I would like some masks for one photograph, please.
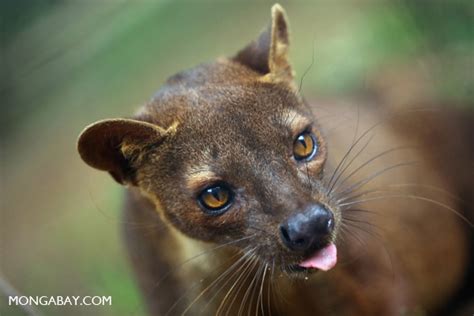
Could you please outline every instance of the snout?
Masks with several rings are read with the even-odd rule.
[[[312,204],[301,212],[295,214],[288,218],[285,222],[280,225],[280,236],[285,246],[292,251],[304,253],[316,250],[326,245],[334,228],[334,217],[331,211],[322,205],[320,204]]]

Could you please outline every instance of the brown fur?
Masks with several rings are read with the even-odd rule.
[[[150,102],[132,119],[105,120],[91,125],[81,135],[77,148],[85,162],[96,168],[110,172],[117,181],[129,186],[125,215],[125,236],[131,260],[151,314],[160,315],[240,314],[275,315],[391,315],[433,313],[445,306],[462,285],[468,265],[469,235],[473,226],[454,212],[463,210],[468,214],[472,204],[464,205],[447,192],[472,198],[474,191],[472,179],[474,152],[466,147],[467,138],[472,136],[472,127],[448,122],[458,122],[457,117],[450,120],[440,111],[411,110],[390,112],[390,107],[362,106],[344,103],[324,104],[307,104],[297,92],[288,58],[289,41],[286,15],[279,5],[272,7],[272,24],[260,37],[232,58],[198,66],[171,77]],[[278,225],[314,200],[323,204],[334,214],[336,229],[329,239],[338,245],[340,257],[337,266],[329,272],[294,272],[289,266],[301,261],[306,254],[294,253],[285,248],[280,240]],[[236,193],[231,209],[218,216],[206,214],[196,201],[199,192],[217,181],[226,181]],[[319,148],[317,156],[307,163],[299,163],[292,158],[292,140],[305,129],[310,129],[316,136]],[[351,145],[355,145],[340,171],[345,173],[338,181],[341,186],[331,192],[330,176]],[[362,202],[348,205],[337,199],[351,196]],[[387,171],[358,187],[358,183],[387,167]],[[365,161],[371,162],[349,177],[345,178]],[[354,185],[355,191],[335,196]],[[334,126],[335,121],[346,117],[345,121]]]

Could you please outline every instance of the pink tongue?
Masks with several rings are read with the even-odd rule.
[[[300,263],[299,266],[306,268],[314,268],[319,269],[324,271],[328,271],[336,265],[337,261],[337,247],[332,243],[315,253],[312,257]]]

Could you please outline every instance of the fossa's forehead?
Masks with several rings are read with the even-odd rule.
[[[203,181],[207,182],[223,171],[231,170],[253,166],[274,160],[284,159],[287,155],[295,136],[303,131],[312,121],[305,108],[295,94],[284,87],[278,89],[268,84],[255,83],[233,86],[220,85],[216,86],[185,87],[180,91],[174,89],[172,94],[163,95],[162,102],[170,101],[174,104],[180,104],[182,111],[174,111],[179,113],[179,124],[173,136],[168,147],[170,161],[173,155],[180,154],[180,163],[187,171],[187,175],[193,175],[189,181],[189,187],[199,187]]]
[[[194,130],[195,139],[187,139],[191,144],[186,144],[181,152],[186,152],[187,159],[183,160],[186,171],[186,186],[192,191],[196,191],[202,188],[205,184],[222,180],[222,176],[226,174],[234,178],[236,174],[229,175],[229,170],[237,170],[237,176],[239,177],[245,174],[252,178],[255,172],[260,173],[269,166],[275,164],[284,164],[292,147],[294,137],[300,133],[312,123],[309,117],[294,109],[287,109],[278,113],[274,113],[274,120],[278,121],[278,125],[268,128],[267,123],[261,122],[252,128],[240,120],[236,120],[232,123],[218,124],[220,126],[202,125],[199,130]]]
[[[179,96],[181,102],[186,103],[182,118],[185,124],[192,125],[193,128],[204,128],[208,127],[219,128],[235,127],[235,125],[259,124],[251,127],[265,126],[272,127],[289,127],[298,126],[312,119],[306,108],[298,98],[287,91],[275,92],[273,88],[264,86],[259,89],[247,86],[220,86],[218,87],[191,89],[186,91],[185,95]]]
[[[178,134],[180,135],[178,142],[184,142],[186,146],[199,147],[206,151],[212,152],[222,150],[234,151],[242,149],[260,151],[269,146],[277,146],[278,142],[287,141],[287,138],[294,136],[312,123],[312,117],[297,96],[285,88],[276,89],[272,86],[261,84],[229,86],[224,85],[186,89],[184,93],[172,96],[180,99],[182,106],[182,111],[180,111]]]

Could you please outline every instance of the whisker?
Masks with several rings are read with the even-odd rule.
[[[188,296],[188,294],[207,279],[211,277],[213,275],[210,275],[206,277],[196,281],[190,286],[192,287],[187,288],[179,298],[170,306],[168,310],[165,314],[165,316],[169,315],[180,302]],[[226,263],[232,261],[230,260],[227,261],[219,265],[218,268],[225,265]],[[230,258],[232,259],[239,254],[235,254],[235,255]]]
[[[274,294],[273,287],[274,277],[275,259],[273,259],[272,262],[272,266],[270,272],[268,284],[267,289],[267,303],[269,314],[271,316],[272,316],[272,312],[271,299]]]
[[[258,227],[252,225],[248,225],[247,228],[248,228],[262,232],[266,235],[270,236],[274,236],[273,235],[265,230]]]
[[[163,281],[167,278],[174,272],[175,272],[180,269],[185,265],[190,262],[202,256],[217,250],[225,247],[229,245],[237,243],[241,241],[249,239],[255,237],[255,235],[251,235],[239,239],[233,240],[229,242],[222,244],[220,244],[210,249],[203,251],[192,257],[187,259],[181,263],[171,269],[160,278],[153,287],[150,293],[150,295],[157,290]]]
[[[404,184],[391,184],[385,185],[369,190],[363,191],[357,194],[350,196],[342,198],[336,201],[338,203],[343,202],[354,199],[360,197],[365,196],[376,193],[404,193],[406,192],[386,189],[385,190],[382,188],[388,188],[395,187],[393,188],[414,187],[420,189],[428,189],[437,192],[442,193],[456,201],[462,203],[466,203],[465,201],[456,195],[450,192],[440,188],[434,186],[414,183],[406,183]]]
[[[343,212],[346,213],[353,215],[355,215],[358,213],[364,213],[368,215],[381,216],[383,215],[385,217],[394,217],[395,219],[395,214],[390,213],[390,214],[385,213],[383,214],[380,212],[373,211],[361,208],[351,208],[353,207],[345,209],[344,208]],[[403,223],[399,223],[400,227],[401,228],[402,228],[406,231],[410,231],[410,227]],[[356,214],[351,214],[351,213],[355,213]],[[381,229],[382,231],[384,230],[382,229]]]
[[[337,183],[340,178],[344,173],[360,155],[367,147],[373,139],[374,138],[374,134],[372,134],[369,138],[368,140],[361,148],[352,158],[349,162],[339,173],[332,184],[330,186],[328,191],[328,195],[332,192]]]
[[[222,300],[216,312],[216,315],[220,315],[221,309],[223,308],[224,304],[229,296],[232,292],[235,287],[239,282],[239,281],[250,267],[252,262],[253,257],[249,254],[246,261],[242,265],[241,269],[237,270],[242,272],[234,282]]]
[[[348,214],[342,216],[343,221],[344,220],[346,220],[350,222],[362,224],[372,228],[380,230],[382,232],[384,232],[384,229],[383,229],[379,226],[372,223],[355,218],[347,216],[347,215]]]
[[[250,291],[253,287],[257,274],[256,272],[254,276],[251,281],[251,282],[246,290],[240,307],[238,312],[238,316],[242,315],[243,310],[246,305],[248,296],[250,292]],[[255,264],[254,264],[253,268],[258,267],[258,260],[255,260]],[[249,275],[251,275],[250,273]]]
[[[211,288],[221,280],[227,275],[245,259],[245,256],[243,256],[237,260],[218,277],[205,288],[199,294],[186,308],[181,314],[182,316],[186,314],[197,301]],[[168,315],[171,309],[165,314]],[[234,258],[237,254],[233,256],[231,257]]]
[[[427,189],[441,193],[445,194],[451,198],[459,202],[466,203],[466,201],[462,199],[457,195],[452,192],[446,190],[435,186],[431,185],[416,183],[403,183],[399,184],[393,184],[385,185],[385,187],[414,187],[418,188]]]
[[[382,215],[378,212],[372,211],[366,209],[358,208],[347,208],[349,209],[344,209],[344,212],[356,212],[365,213],[373,215]]]
[[[367,243],[357,232],[353,231],[349,228],[352,228],[343,222],[341,226],[341,231],[349,237],[353,239],[355,239],[355,241],[359,243],[360,247],[362,250],[362,252],[359,252],[357,256],[351,256],[353,257],[349,260],[342,262],[339,263],[339,265],[349,265],[363,257],[369,247]]]
[[[280,300],[275,300],[276,304],[277,303],[282,301],[287,304],[291,304],[291,302],[289,302],[287,298],[283,293],[279,282],[276,282],[275,291],[276,289],[275,294],[279,296],[276,298],[280,298]],[[279,278],[281,278],[283,276],[280,272]],[[281,263],[281,268],[283,271],[283,267]],[[278,303],[277,306],[278,310],[279,308]],[[282,258],[280,261],[283,262]]]
[[[383,248],[389,260],[392,274],[392,283],[395,279],[395,275],[393,267],[393,260],[391,255],[386,246],[385,242],[383,242],[383,239],[381,235],[377,233],[364,228],[354,224],[355,223],[351,223],[351,226],[358,229],[362,232],[364,232],[369,235],[370,235],[375,238],[376,242],[378,242]]]
[[[253,255],[251,263],[253,263],[249,265],[249,268],[245,274],[245,279],[241,282],[236,291],[237,295],[234,296],[232,300],[226,313],[226,316],[228,315],[231,310],[232,307],[238,296],[238,293],[241,293],[241,290],[243,286],[251,275],[251,272],[256,269],[255,268],[257,264],[258,258],[257,260],[256,255]],[[241,307],[243,302],[242,301],[240,306]]]
[[[196,259],[214,251],[239,242],[245,240],[255,237],[255,235],[251,235],[238,239],[229,241],[229,242],[222,244],[216,246],[210,249],[207,249],[203,251],[192,257],[185,260],[179,264],[170,269],[155,283],[150,291],[150,295],[152,294],[160,287],[161,283],[173,273],[181,269],[187,264]],[[133,314],[134,316],[139,308],[137,304],[136,310]],[[197,283],[196,286],[198,285]]]
[[[413,148],[413,146],[400,146],[398,147],[392,148],[382,152],[371,158],[363,163],[359,166],[343,179],[340,183],[336,188],[342,186],[348,180],[358,172],[366,166],[372,162],[386,155],[396,151],[406,149]],[[346,167],[339,175],[340,176],[342,175],[355,159],[366,147],[372,139],[374,137],[371,137],[364,147],[362,149],[351,161]],[[329,192],[331,192],[333,188],[336,184],[339,177],[338,177],[331,188]]]
[[[186,289],[182,295],[173,303],[165,314],[165,316],[169,315],[172,310],[193,290],[199,286],[205,279],[200,279],[202,280],[196,281],[190,286],[190,287]]]
[[[354,159],[358,157],[364,149],[365,149],[372,139],[374,135],[372,135],[369,139],[367,143],[363,147],[355,156],[344,170],[342,170],[335,181],[335,183],[331,185],[330,189],[329,189],[327,194],[330,195],[331,192],[333,188],[340,176],[344,173],[347,168],[347,167],[351,165]],[[358,103],[357,105],[357,117],[355,130],[354,135],[352,142],[353,145],[356,141],[358,133],[360,121],[360,108]]]
[[[331,177],[330,182],[329,180],[328,186],[332,185],[332,182],[336,174],[341,166],[360,141],[370,132],[378,126],[385,122],[385,121],[394,117],[395,117],[395,112],[392,116],[386,117],[382,119],[378,122],[374,124],[370,127],[355,140],[355,142],[353,141],[351,145],[337,166]]]
[[[331,177],[328,183],[328,187],[332,186],[332,182],[337,174],[339,170],[342,166],[347,158],[358,143],[364,137],[371,130],[369,129],[359,137],[356,141],[357,142],[353,142],[340,161],[333,172]]]
[[[431,111],[435,111],[438,109],[426,108],[419,108],[415,109],[405,109],[401,111],[394,113],[383,118],[376,123],[374,124],[358,137],[356,141],[352,143],[348,150],[343,157],[332,174],[332,175],[328,183],[328,186],[330,186],[336,174],[341,166],[350,154],[356,145],[371,131],[380,125],[393,118],[397,116],[398,115],[410,113],[414,112],[427,111],[425,112]]]
[[[298,93],[300,93],[302,89],[303,85],[303,81],[309,71],[310,71],[314,64],[314,59],[315,47],[314,49],[315,44],[315,40],[313,37],[312,54],[311,61],[310,65],[306,68],[300,80],[299,88],[298,89]]]
[[[208,301],[205,306],[201,309],[201,312],[204,311],[217,296],[224,287],[232,280],[234,276],[242,271],[245,265],[250,259],[250,254],[258,247],[254,247],[254,248],[244,252],[243,257],[246,257],[245,262],[241,264],[239,268],[234,271],[231,276],[228,277],[226,281],[225,281]]]
[[[357,115],[356,124],[355,128],[354,135],[352,142],[353,144],[356,141],[359,129],[360,121],[360,106],[358,102],[356,106],[357,110]]]
[[[391,170],[398,168],[407,166],[411,166],[419,162],[415,161],[410,161],[408,162],[404,162],[389,166],[372,174],[368,177],[362,180],[358,181],[354,184],[344,189],[343,191],[339,192],[335,192],[336,199],[337,198],[345,194],[349,194],[355,190],[360,188],[364,186],[379,176]]]
[[[264,265],[260,265],[257,271],[255,280],[255,284],[253,287],[249,297],[249,306],[247,315],[250,316],[251,316],[252,306],[253,300],[255,296],[255,291],[258,290],[258,281],[260,278],[261,273],[264,268]],[[255,305],[256,307],[257,312],[258,310],[258,296],[256,297],[257,301]]]
[[[259,307],[262,313],[262,316],[266,313],[264,313],[263,298],[263,287],[265,280],[266,273],[268,265],[269,264],[265,264],[263,268],[263,273],[262,280],[260,286],[260,290],[257,298],[257,302],[255,311],[255,315],[257,316]]]
[[[394,198],[405,198],[423,201],[437,205],[445,209],[450,211],[461,219],[465,222],[472,228],[474,225],[463,215],[458,211],[451,207],[441,202],[428,198],[421,196],[409,194],[394,194],[392,195],[388,195],[371,198],[363,199],[340,204],[339,206],[347,206],[365,202]]]
[[[362,249],[367,249],[368,247],[366,243],[354,232],[349,229],[351,227],[345,223],[341,223],[341,230],[350,235],[359,242],[362,247]]]

